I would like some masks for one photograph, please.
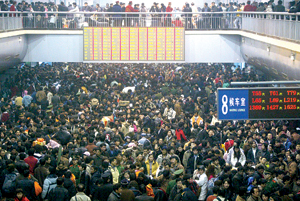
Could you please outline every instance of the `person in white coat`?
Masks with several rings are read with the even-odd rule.
[[[200,201],[204,201],[206,197],[207,193],[208,185],[207,186],[208,182],[208,179],[206,174],[205,173],[205,168],[202,164],[199,168],[194,171],[193,178],[201,189],[201,190],[198,200]]]
[[[239,148],[240,147],[236,144],[238,143],[234,143],[234,145],[229,151],[228,155],[227,160],[226,162],[234,167],[236,166],[237,162],[241,163],[242,166],[244,166],[246,162],[246,159],[243,149]]]

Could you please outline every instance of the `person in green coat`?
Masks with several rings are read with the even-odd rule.
[[[174,179],[169,182],[166,192],[168,196],[170,195],[171,191],[176,184],[176,179],[179,178],[183,179],[183,174],[184,176],[183,171],[183,169],[180,169],[174,172]]]

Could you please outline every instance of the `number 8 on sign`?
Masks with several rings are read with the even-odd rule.
[[[223,95],[222,98],[222,112],[225,116],[228,112],[228,108],[227,103],[228,103],[228,99],[227,95]]]

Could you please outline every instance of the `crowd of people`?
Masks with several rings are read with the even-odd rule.
[[[107,64],[53,63],[53,66],[46,65],[34,67],[19,66],[15,75],[3,80],[0,91],[1,122],[0,133],[0,181],[1,197],[6,200],[25,201],[43,200],[56,201],[88,201],[92,200],[109,201],[155,200],[160,201],[174,200],[193,201],[237,201],[300,200],[300,190],[300,128],[299,121],[243,121],[219,121],[217,116],[216,93],[217,88],[230,86],[230,81],[254,81],[258,78],[253,68],[247,70],[227,64],[183,64],[179,66],[172,64]]]
[[[232,15],[226,14],[195,14],[198,12],[250,12],[254,11],[259,12],[286,12],[295,13],[300,11],[300,1],[291,1],[288,8],[282,5],[283,1],[279,0],[276,6],[273,0],[266,2],[252,2],[243,3],[231,2],[227,4],[221,2],[217,5],[213,1],[209,6],[208,2],[203,5],[198,5],[185,3],[182,8],[177,7],[173,9],[171,1],[166,5],[154,2],[152,6],[147,9],[144,3],[135,5],[131,0],[126,6],[123,2],[116,1],[116,3],[106,4],[105,8],[96,3],[97,6],[89,5],[86,1],[82,7],[74,3],[67,6],[62,1],[60,5],[56,5],[52,2],[48,3],[39,2],[31,3],[24,1],[18,3],[12,0],[0,1],[0,5],[1,11],[20,11],[24,12],[24,26],[28,28],[82,28],[82,26],[122,26],[126,27],[135,26],[139,27],[152,26],[156,27],[165,26],[173,26],[180,27],[185,26],[186,29],[208,29],[241,28],[241,14],[236,14]],[[114,13],[123,12],[127,12],[132,14],[113,14],[109,15],[93,14],[87,14],[86,12],[110,12]],[[84,15],[76,14],[62,15],[64,14],[47,14],[47,12],[57,12],[85,12]],[[140,12],[149,12],[149,15],[145,14],[134,14]],[[145,24],[147,19],[150,19],[150,25]],[[192,14],[175,14],[179,12],[184,12]],[[171,14],[158,14],[162,12],[166,12]],[[36,14],[33,12],[45,12],[45,14],[40,13]]]

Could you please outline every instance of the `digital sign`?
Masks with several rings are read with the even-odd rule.
[[[287,119],[300,119],[300,88],[260,88],[238,89],[234,89],[218,89],[218,119],[223,120],[244,120],[248,119],[257,120],[264,120]]]
[[[181,27],[84,27],[83,36],[84,40],[83,45],[84,53],[83,57],[85,61],[185,61],[185,30]]]

